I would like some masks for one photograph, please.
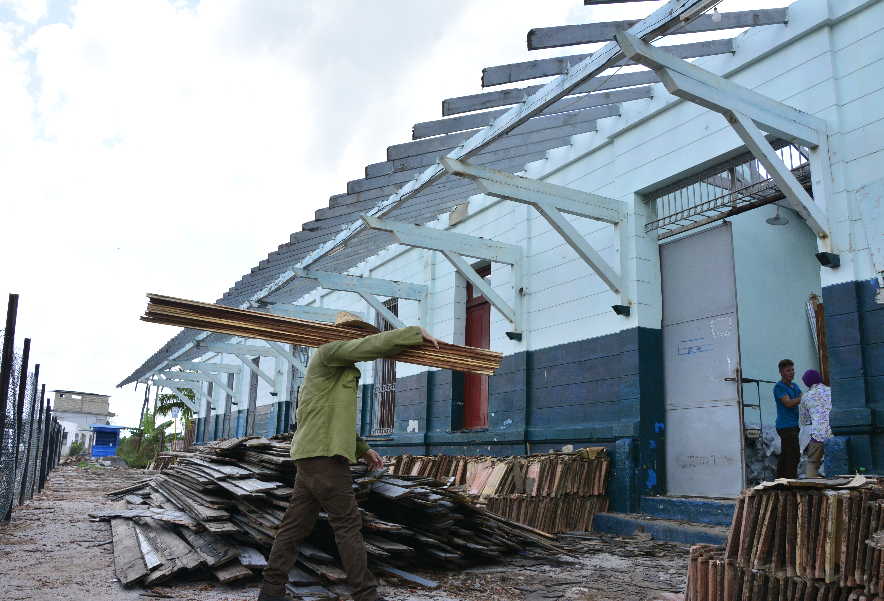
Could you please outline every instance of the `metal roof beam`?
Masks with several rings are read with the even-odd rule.
[[[597,119],[621,115],[619,105],[609,105],[543,117],[532,118],[511,131],[511,135],[500,141],[501,146],[495,145],[496,149],[527,144],[533,138],[528,134],[586,123],[594,124]],[[447,152],[474,134],[474,132],[459,132],[390,146],[387,150],[387,159],[390,161],[430,152]]]
[[[626,30],[639,21],[636,20],[617,21],[549,27],[531,29],[528,34],[527,43],[529,50],[534,50],[611,41],[617,32]],[[666,35],[704,32],[788,23],[788,10],[784,8],[774,8],[720,13],[716,16],[709,14],[702,15],[687,25],[671,29]]]
[[[202,399],[201,388],[199,385],[193,383],[189,384],[183,383],[176,383],[160,377],[156,377],[152,380],[157,386],[171,390],[174,395],[194,412],[199,412],[198,400],[191,401],[181,390],[186,389],[191,390],[198,398]]]
[[[623,297],[621,278],[607,262],[585,239],[562,213],[565,212],[618,225],[626,212],[621,201],[544,182],[475,166],[449,158],[444,158],[439,161],[449,173],[473,179],[486,194],[527,204],[532,205],[592,269],[613,292]]]
[[[439,161],[449,173],[474,180],[483,192],[492,196],[513,200],[535,206],[539,204],[552,204],[558,210],[575,215],[614,224],[621,222],[625,210],[624,203],[615,199],[500,171],[477,166],[466,162],[444,157]]]
[[[509,321],[513,324],[513,334],[520,335],[522,331],[522,301],[520,292],[522,288],[521,267],[523,260],[523,250],[519,246],[479,237],[471,236],[450,231],[418,226],[406,223],[364,215],[362,219],[369,228],[389,232],[395,236],[399,243],[412,247],[437,251],[441,252],[457,271],[468,281]],[[515,308],[506,302],[475,269],[464,260],[464,256],[512,265],[514,272],[513,284],[515,300]]]
[[[302,374],[306,374],[306,365],[291,353],[283,344],[278,342],[265,340],[265,342],[273,353],[281,359],[299,370]]]
[[[448,116],[503,106],[519,104],[542,88],[542,84],[520,88],[512,88],[485,92],[446,99],[442,103],[442,116]],[[605,76],[602,82],[593,80],[578,86],[565,97],[601,90],[608,90],[655,83],[659,82],[659,77],[652,70],[641,70],[639,71],[616,74]]]
[[[265,381],[274,391],[278,393],[276,389],[276,383],[273,378],[253,363],[251,359],[244,355],[237,354],[236,357],[239,361],[253,373]]]
[[[627,89],[593,93],[580,96],[569,96],[553,104],[533,120],[544,116],[585,109],[635,100],[651,98],[652,92],[650,86],[641,86]],[[505,113],[507,109],[500,109],[456,117],[419,123],[413,125],[413,139],[418,140],[423,138],[483,127],[490,124],[495,119]]]
[[[300,319],[325,322],[328,323],[334,323],[337,315],[342,310],[326,307],[299,305],[278,303],[274,303],[263,308],[279,315]],[[364,316],[353,311],[346,311],[355,315],[357,315],[364,320]]]
[[[795,140],[811,148],[817,170],[826,172],[825,180],[828,176],[827,161],[819,147],[827,148],[827,125],[825,121],[770,98],[673,56],[625,32],[619,32],[616,38],[624,53],[657,70],[667,88],[672,94],[720,113],[725,117],[750,151],[764,166],[792,206],[820,239],[828,240],[827,215],[806,191],[775,151],[759,128],[787,140]]]
[[[615,36],[624,53],[656,71],[670,93],[718,112],[736,110],[747,115],[767,131],[791,141],[796,140],[808,146],[816,146],[819,142],[820,132],[827,130],[825,121],[763,95],[670,54],[664,47],[655,47],[622,31]]]
[[[158,373],[170,381],[177,380],[188,382],[210,382],[224,391],[232,397],[234,401],[238,401],[238,395],[236,391],[227,386],[216,374],[204,373],[194,373],[165,370]]]
[[[425,300],[427,296],[427,286],[391,280],[299,268],[293,268],[293,279],[298,277],[312,279],[319,282],[320,287],[330,290],[357,292],[362,292],[392,298],[407,299],[421,301]]]
[[[732,110],[726,117],[733,128],[753,154],[765,168],[783,193],[793,209],[805,220],[810,228],[820,239],[828,239],[827,222],[827,216],[819,207],[772,147],[750,116]]]
[[[233,365],[218,363],[202,362],[184,361],[180,361],[176,363],[183,369],[190,370],[194,370],[207,373],[241,373],[241,368]]]
[[[254,356],[266,356],[273,357],[277,356],[267,347],[236,343],[227,343],[209,342],[197,341],[195,347],[199,350],[203,350],[206,352],[211,352],[237,355]]]
[[[323,271],[308,270],[301,268],[293,268],[289,270],[291,274],[287,283],[276,290],[282,289],[295,278],[306,278],[316,280],[320,287],[330,290],[354,292],[379,313],[393,326],[399,328],[407,325],[390,311],[377,299],[376,295],[387,297],[425,301],[427,296],[427,286],[396,281]]]
[[[587,54],[566,56],[550,58],[484,68],[482,74],[482,88],[555,75],[566,74],[575,66],[593,55]],[[734,52],[734,42],[732,38],[713,40],[668,46],[666,48],[672,54],[680,58],[693,58]],[[619,66],[636,64],[633,59],[624,59],[610,66]]]

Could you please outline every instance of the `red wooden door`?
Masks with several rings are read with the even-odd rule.
[[[467,285],[467,295],[465,345],[480,348],[490,348],[490,303],[475,291],[471,284]],[[488,376],[466,373],[464,383],[464,429],[475,429],[488,428]],[[490,273],[490,266],[476,271],[483,277],[488,277]]]

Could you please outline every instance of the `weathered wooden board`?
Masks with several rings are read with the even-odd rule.
[[[141,581],[150,572],[140,550],[137,536],[133,523],[127,519],[111,519],[111,527],[113,540],[114,564],[115,574],[124,587]]]

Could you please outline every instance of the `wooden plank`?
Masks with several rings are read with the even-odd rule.
[[[179,536],[173,528],[151,518],[137,518],[140,526],[154,547],[164,557],[164,563],[171,561],[177,561],[183,570],[191,570],[206,564],[200,555],[195,551]]]
[[[327,599],[338,599],[337,595],[325,587],[318,585],[297,586],[299,585],[288,584],[286,588],[290,594],[304,601],[319,601]]]
[[[377,563],[376,565],[379,570],[386,573],[394,575],[408,582],[430,589],[438,588],[439,584],[437,581],[431,580],[395,567],[382,563]]]
[[[573,55],[529,61],[484,68],[482,74],[482,87],[488,87],[543,77],[564,74],[570,69],[593,55],[590,54]],[[668,53],[682,59],[730,53],[734,52],[734,42],[732,38],[712,40],[667,46],[662,46]],[[622,65],[634,65],[638,63],[628,59],[623,59],[617,64]]]
[[[210,532],[194,532],[188,529],[179,529],[178,532],[203,559],[209,568],[219,567],[239,557],[239,553],[238,549],[228,543],[221,537]]]
[[[319,584],[320,582],[319,578],[313,574],[309,573],[297,565],[289,571],[288,576],[289,583],[297,586],[312,585]]]
[[[261,552],[251,546],[241,545],[238,547],[239,561],[244,567],[255,569],[262,569],[268,566],[267,561]]]
[[[111,520],[111,527],[113,543],[114,563],[114,568],[116,576],[125,587],[141,581],[150,571],[142,554],[134,524],[128,519],[117,518]]]
[[[237,561],[211,570],[218,581],[225,584],[253,577],[253,572],[243,566]]]
[[[610,41],[617,32],[626,30],[637,23],[637,20],[627,20],[538,28],[530,29],[527,40],[528,50],[563,47],[567,46]],[[788,13],[787,8],[773,8],[719,13],[717,18],[710,14],[702,15],[690,23],[679,27],[673,27],[667,35],[713,31],[787,23]]]
[[[185,512],[158,508],[150,508],[148,509],[137,509],[111,510],[88,513],[89,516],[102,521],[106,521],[116,518],[123,518],[132,519],[137,517],[150,518],[183,526],[195,529],[198,523]]]

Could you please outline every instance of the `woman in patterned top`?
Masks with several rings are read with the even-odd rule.
[[[823,443],[833,436],[829,422],[829,416],[832,408],[831,395],[831,389],[822,382],[821,375],[815,370],[809,370],[804,373],[802,379],[808,390],[802,397],[799,407],[800,439],[800,446],[807,458],[806,473],[807,478],[820,478],[819,469],[823,459],[824,449]]]

